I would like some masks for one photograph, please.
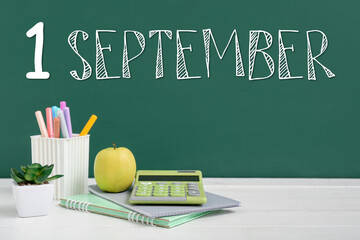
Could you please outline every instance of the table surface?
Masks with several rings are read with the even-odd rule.
[[[219,211],[171,229],[142,225],[111,217],[65,209],[59,206],[55,200],[49,216],[30,218],[19,218],[17,214],[11,191],[11,179],[0,179],[0,233],[1,239],[43,239],[47,238],[52,240],[63,239],[97,239],[172,239],[245,239],[288,240],[297,239],[305,240],[314,239],[319,240],[346,239],[353,240],[360,239],[360,179],[283,179],[229,178],[205,178],[204,187],[206,191],[232,198],[241,201],[242,207]],[[94,183],[94,179],[89,179],[89,184]]]

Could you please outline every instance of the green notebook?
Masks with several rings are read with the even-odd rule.
[[[60,199],[60,206],[70,209],[99,214],[123,219],[143,224],[168,228],[174,227],[213,212],[214,211],[209,211],[193,213],[188,214],[155,218],[150,218],[121,206],[102,198],[90,193],[72,196],[67,198]]]

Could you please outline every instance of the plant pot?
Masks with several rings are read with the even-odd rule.
[[[51,207],[54,193],[54,184],[50,183],[49,184],[35,185],[30,185],[20,186],[13,180],[12,185],[13,194],[16,204],[17,212],[20,217],[26,217],[41,216],[48,215]]]

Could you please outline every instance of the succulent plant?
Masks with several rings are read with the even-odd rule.
[[[48,176],[50,175],[52,171],[54,166],[53,164],[49,165],[42,166],[41,164],[37,163],[33,163],[33,164],[26,166],[21,166],[22,173],[18,172],[15,168],[11,168],[11,177],[20,185],[34,185],[45,184],[52,180],[54,180],[63,177],[63,175],[57,175],[50,177]]]

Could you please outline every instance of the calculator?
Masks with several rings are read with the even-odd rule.
[[[130,203],[137,204],[188,204],[190,205],[203,204],[207,201],[202,182],[202,175],[201,171],[195,170],[172,170],[168,171],[160,170],[139,170],[136,175],[135,182],[129,200]]]

